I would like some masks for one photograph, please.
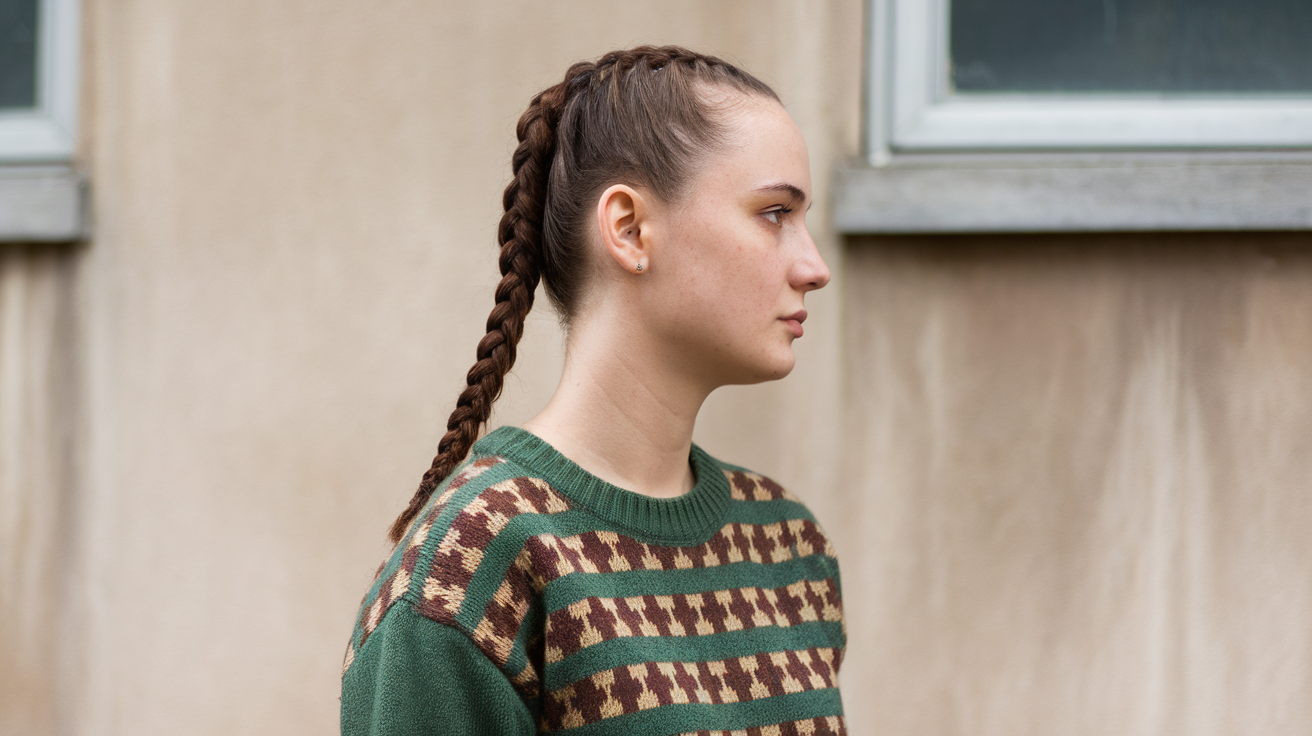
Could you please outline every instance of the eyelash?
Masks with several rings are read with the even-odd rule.
[[[793,212],[793,208],[782,207],[782,208],[771,210],[764,213],[763,214],[769,221],[776,225],[780,225],[779,216]]]

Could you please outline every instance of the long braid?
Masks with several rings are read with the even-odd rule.
[[[390,538],[397,543],[441,482],[463,461],[490,415],[493,404],[502,391],[505,376],[515,363],[517,346],[539,282],[542,245],[542,225],[548,175],[555,148],[556,125],[565,102],[570,78],[582,70],[575,66],[564,82],[539,93],[519,120],[516,131],[519,144],[512,157],[513,177],[503,194],[503,212],[497,236],[500,244],[499,266],[502,277],[495,290],[495,304],[487,320],[486,333],[477,346],[476,361],[467,374],[467,382],[448,421],[447,431],[439,442],[437,454],[406,509],[397,517],[390,530]]]

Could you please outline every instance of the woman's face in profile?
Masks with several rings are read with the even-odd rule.
[[[784,377],[795,363],[791,342],[802,334],[804,294],[827,284],[830,274],[806,228],[805,217],[812,195],[808,153],[799,129],[778,101],[753,97],[739,97],[725,114],[726,140],[701,166],[681,201],[663,208],[664,230],[669,236],[648,277],[664,282],[650,292],[661,304],[643,314],[658,315],[654,328],[706,368],[706,379],[717,385],[752,383]]]

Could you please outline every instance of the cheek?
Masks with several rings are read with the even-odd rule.
[[[779,292],[773,283],[773,274],[767,262],[727,263],[700,291],[707,303],[703,311],[704,325],[702,330],[713,330],[713,340],[741,358],[755,361],[761,358],[761,351],[771,351],[782,332],[776,322],[780,306]]]
[[[720,345],[756,341],[761,331],[772,327],[781,305],[781,291],[787,286],[779,256],[750,229],[751,223],[727,223],[712,217],[689,218],[678,235],[682,250],[676,282],[667,294],[673,298],[671,306],[681,330],[698,333]]]
[[[754,259],[745,249],[730,247],[699,264],[697,289],[698,297],[720,322],[729,321],[741,329],[747,329],[753,320],[774,301],[766,282],[764,264]]]
[[[696,270],[698,275],[698,293],[723,318],[733,317],[739,329],[749,329],[763,318],[773,319],[779,306],[781,286],[785,281],[774,255],[750,243],[730,243],[722,240],[715,244],[717,248],[707,248]]]

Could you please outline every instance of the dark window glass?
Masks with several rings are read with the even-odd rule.
[[[951,85],[959,92],[1025,92],[1312,93],[1312,0],[950,0]]]
[[[34,107],[37,102],[37,10],[38,0],[0,0],[0,109]]]

